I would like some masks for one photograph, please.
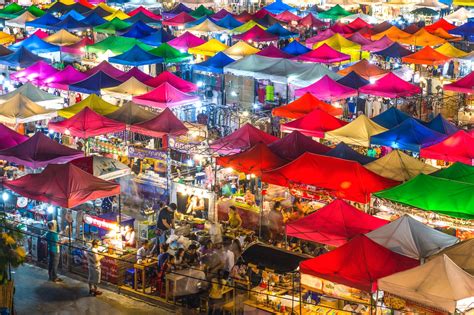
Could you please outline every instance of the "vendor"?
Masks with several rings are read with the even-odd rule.
[[[148,240],[144,240],[142,243],[142,246],[138,249],[137,254],[137,263],[141,263],[144,260],[149,257],[149,242]]]
[[[123,238],[125,246],[134,247],[136,246],[135,233],[133,226],[127,225],[122,233]]]
[[[191,214],[198,218],[203,218],[204,205],[204,201],[196,195],[192,195],[188,198],[186,208],[186,214],[190,215]]]
[[[242,220],[239,214],[238,214],[235,206],[231,205],[229,208],[228,216],[228,220],[226,222],[229,226],[230,228],[235,229],[240,228],[242,224]]]
[[[245,193],[244,198],[245,202],[250,206],[252,206],[256,204],[256,199],[254,193],[253,195],[249,189],[247,189]]]

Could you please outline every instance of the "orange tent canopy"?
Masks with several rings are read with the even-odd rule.
[[[451,58],[440,53],[428,46],[427,46],[422,49],[412,54],[402,58],[402,61],[406,63],[418,64],[427,65],[441,65],[451,60]]]
[[[407,38],[402,38],[398,40],[399,43],[408,44],[406,45],[423,46],[434,46],[443,44],[447,41],[446,40],[430,33],[423,28],[418,31],[409,37]]]
[[[362,60],[355,64],[347,68],[341,70],[337,73],[344,76],[348,74],[352,71],[356,72],[357,74],[367,80],[376,79],[377,79],[384,76],[384,75],[388,73],[388,71],[380,68],[377,66],[371,63],[365,59],[362,59]]]
[[[382,32],[376,34],[371,37],[372,40],[378,40],[385,36],[387,36],[390,40],[394,41],[398,41],[401,39],[410,37],[412,35],[399,29],[398,27],[394,26],[393,26],[388,29]]]
[[[449,34],[447,31],[441,28],[439,28],[432,32],[433,36],[434,35],[444,39],[448,41],[458,41],[462,40],[462,37]]]
[[[342,115],[343,112],[341,108],[337,108],[320,100],[314,96],[310,93],[305,93],[304,95],[292,102],[284,106],[279,107],[272,110],[273,116],[278,117],[282,117],[292,119],[297,119],[302,117],[308,114],[314,110],[319,109],[324,111],[333,116],[337,116]]]

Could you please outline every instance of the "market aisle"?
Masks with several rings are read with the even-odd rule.
[[[136,314],[170,314],[170,312],[155,306],[147,304],[102,288],[103,295],[99,297],[92,297],[88,296],[88,288],[86,283],[62,276],[61,277],[65,282],[57,284],[47,281],[47,271],[38,267],[29,265],[24,265],[15,271],[14,277],[16,290],[15,295],[15,308],[18,315],[30,314],[47,315],[80,315],[85,314],[89,315],[98,314],[108,315],[109,314],[117,315]]]

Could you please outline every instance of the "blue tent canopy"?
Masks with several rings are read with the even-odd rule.
[[[109,22],[95,12],[82,19],[81,22],[91,26],[92,27],[93,27]]]
[[[207,19],[214,23],[215,23],[218,21],[210,17],[206,16],[200,18],[185,24],[186,28],[189,28],[198,25],[202,23]]]
[[[222,74],[223,72],[223,68],[227,65],[235,61],[235,60],[231,58],[225,54],[221,52],[219,52],[214,56],[205,61],[193,65],[193,70],[209,72]]]
[[[70,5],[67,5],[59,1],[56,1],[52,6],[48,8],[47,13],[64,13],[72,9]]]
[[[230,14],[228,14],[223,18],[214,22],[219,26],[228,29],[233,29],[242,25],[244,24],[242,23],[236,19]]]
[[[280,24],[278,23],[276,23],[274,24],[266,30],[266,31],[275,35],[279,36],[280,39],[287,39],[299,36],[298,34],[290,31],[285,28]]]
[[[373,54],[380,55],[387,58],[400,58],[404,57],[413,53],[413,52],[405,48],[401,45],[399,43],[395,42],[388,47],[382,50],[377,52],[373,52]]]
[[[397,126],[389,130],[371,137],[370,142],[372,144],[387,146],[397,149],[406,150],[414,152],[419,152],[421,148],[432,145],[445,139],[446,135],[437,132],[423,125],[413,118],[410,118],[405,120]]]
[[[308,48],[299,42],[295,40],[293,41],[281,49],[283,51],[289,54],[296,56],[297,56],[308,52],[312,50]]]
[[[359,153],[343,142],[341,142],[332,149],[322,155],[329,156],[339,158],[341,159],[355,161],[363,165],[372,162],[376,159]]]
[[[101,89],[106,88],[117,86],[121,84],[122,82],[113,78],[102,71],[98,71],[97,73],[83,80],[73,84],[69,85],[69,90],[89,94],[95,94],[100,95]]]
[[[59,23],[61,20],[57,18],[50,13],[47,13],[42,16],[32,21],[29,21],[25,23],[27,27],[28,26],[38,28],[47,28],[52,25]]]
[[[156,29],[151,27],[144,23],[140,21],[138,21],[132,25],[125,31],[120,34],[121,36],[134,38],[139,39],[146,37],[152,34],[158,30]]]
[[[449,31],[450,34],[458,35],[463,37],[467,40],[470,41],[474,41],[474,22],[472,21],[470,21],[460,26]]]
[[[164,59],[158,56],[152,54],[144,50],[135,44],[131,49],[119,55],[113,57],[109,57],[109,62],[119,64],[133,66],[139,66],[152,64],[163,63]]]
[[[85,30],[89,28],[91,28],[91,26],[78,20],[71,16],[68,16],[67,18],[60,22],[56,24],[52,25],[48,27],[49,29],[56,30],[65,29],[71,31],[80,31]]]
[[[146,15],[146,14],[142,12],[139,12],[137,13],[131,17],[124,20],[126,22],[131,23],[135,23],[139,21],[149,24],[161,24],[161,22],[150,17]]]
[[[370,83],[371,82],[367,80],[358,75],[355,71],[351,71],[350,73],[338,80],[336,81],[339,83],[345,86],[350,87],[356,89],[358,89]]]
[[[19,68],[26,68],[32,65],[37,62],[45,59],[38,56],[34,54],[25,48],[21,47],[9,55],[0,56],[0,64],[10,67]]]
[[[168,19],[166,18],[171,18],[177,15],[182,12],[189,13],[193,10],[192,9],[181,3],[180,3],[172,9],[168,11],[163,12],[163,18]]]
[[[84,13],[85,13],[91,10],[90,8],[78,2],[75,3],[67,7],[69,10],[73,10],[81,14]]]
[[[163,29],[160,29],[155,32],[145,37],[140,39],[140,41],[146,44],[153,46],[158,46],[171,40],[175,37]]]
[[[285,11],[289,11],[294,13],[297,11],[296,8],[290,6],[282,2],[284,1],[280,0],[276,0],[276,1],[264,7],[264,9],[274,14],[278,14],[283,12]]]
[[[282,23],[282,21],[280,21],[275,18],[270,14],[265,14],[265,16],[257,20],[256,22],[261,25],[265,27],[269,27],[277,23]]]
[[[440,114],[439,114],[429,122],[424,124],[428,127],[433,130],[443,134],[450,135],[458,131],[459,129],[452,123],[447,120]]]
[[[45,53],[55,52],[60,51],[60,47],[49,43],[41,39],[37,36],[34,34],[22,41],[16,43],[10,46],[9,45],[9,49],[15,50],[19,49],[23,47],[36,54]]]
[[[70,10],[72,11],[69,11],[58,19],[63,20],[70,16],[79,21],[84,19],[85,17],[81,14],[74,10]]]
[[[409,115],[401,111],[395,107],[390,107],[390,108],[376,116],[370,119],[376,123],[388,129],[390,129],[397,126],[407,119],[411,118],[410,117]]]
[[[96,6],[95,8],[85,13],[82,13],[83,16],[87,17],[93,14],[96,14],[101,17],[104,18],[107,16],[109,16],[111,13],[99,6]]]

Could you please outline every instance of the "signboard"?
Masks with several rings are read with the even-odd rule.
[[[152,158],[154,159],[166,161],[167,157],[167,153],[165,151],[155,150],[144,148],[128,147],[128,156],[131,157],[142,159],[147,158]]]
[[[88,224],[89,225],[97,227],[101,229],[111,230],[115,230],[119,227],[118,226],[117,222],[103,219],[99,217],[93,216],[84,213],[83,217],[84,223]]]

